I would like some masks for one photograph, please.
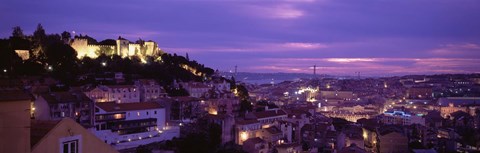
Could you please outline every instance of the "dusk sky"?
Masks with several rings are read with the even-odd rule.
[[[141,0],[137,1],[117,0],[77,0],[2,0],[0,7],[0,38],[10,37],[13,26],[21,26],[26,34],[31,34],[40,22],[48,33],[60,33],[64,31],[74,31],[78,34],[89,35],[99,40],[121,36],[133,41],[139,38],[156,41],[165,52],[183,55],[188,52],[189,57],[209,67],[223,71],[233,70],[236,64],[240,72],[281,72],[312,73],[311,67],[316,64],[318,68],[317,72],[324,74],[345,75],[355,75],[355,71],[369,76],[416,74],[451,73],[480,73],[480,0],[474,0]]]

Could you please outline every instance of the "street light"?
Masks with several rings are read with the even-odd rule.
[[[106,62],[105,62],[103,62],[101,63],[104,68],[107,64]]]
[[[4,69],[3,72],[6,73],[7,71],[7,69]]]

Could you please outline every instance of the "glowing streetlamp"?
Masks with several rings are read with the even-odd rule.
[[[107,64],[106,62],[102,62],[101,64],[104,68],[105,66],[106,68]]]

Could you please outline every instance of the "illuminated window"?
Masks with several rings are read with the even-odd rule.
[[[137,116],[140,116],[140,112],[137,112]]]
[[[115,114],[114,117],[114,119],[121,119],[122,118],[122,114]]]

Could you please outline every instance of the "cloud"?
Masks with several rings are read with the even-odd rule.
[[[352,75],[356,72],[360,72],[365,75],[372,76],[379,76],[387,74],[394,75],[419,74],[457,73],[474,73],[480,71],[480,67],[475,66],[480,64],[480,60],[472,58],[264,58],[258,60],[258,63],[263,63],[263,66],[253,66],[247,69],[257,72],[282,72],[305,73],[312,73],[311,66],[316,65],[317,67],[317,71],[323,74],[344,75]]]
[[[304,50],[306,51],[311,50],[316,51],[319,49],[329,48],[327,44],[319,43],[315,43],[293,42],[287,42],[285,43],[253,43],[242,45],[245,47],[228,47],[216,46],[212,47],[194,48],[179,48],[171,47],[163,48],[167,51],[171,51],[173,52],[181,50],[185,51],[198,52],[265,52],[263,53],[279,52],[300,51]]]
[[[288,48],[305,49],[315,49],[325,48],[329,47],[325,44],[317,43],[303,43],[293,42],[289,42],[291,43],[286,43],[282,46],[284,46]]]
[[[427,51],[433,55],[442,56],[450,56],[457,55],[455,56],[462,55],[467,55],[476,53],[477,56],[480,52],[480,45],[473,43],[457,43],[455,44],[449,44],[441,45],[441,47],[439,48],[433,49],[429,51]]]
[[[267,18],[278,19],[294,19],[299,18],[305,15],[305,12],[291,4],[285,3],[284,4],[264,5],[251,5],[247,6],[246,12],[247,12],[252,16]]]

